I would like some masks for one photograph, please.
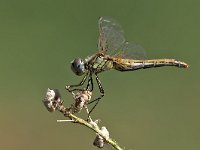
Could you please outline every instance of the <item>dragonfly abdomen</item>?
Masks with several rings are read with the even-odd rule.
[[[181,68],[186,68],[189,66],[185,63],[180,61],[178,61],[174,59],[160,59],[144,60],[136,60],[122,59],[118,59],[114,62],[116,62],[115,67],[116,70],[123,71],[131,71],[141,69],[151,68],[158,67],[169,66],[173,66]]]

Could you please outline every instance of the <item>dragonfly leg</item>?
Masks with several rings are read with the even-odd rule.
[[[93,91],[93,81],[92,74],[90,73],[87,86],[86,89],[87,91],[89,88],[91,83],[91,90],[89,91]]]
[[[95,74],[97,83],[100,91],[100,96],[87,104],[90,104],[94,102],[97,102],[95,104],[89,112],[88,117],[95,108],[98,104],[100,100],[104,95],[104,90],[100,81],[97,75],[98,74]]]
[[[83,78],[79,84],[73,85],[71,85],[67,86],[69,85],[65,86],[65,89],[70,92],[75,91],[82,91],[85,89],[75,89],[77,88],[71,89],[74,87],[82,86],[85,82],[88,77],[88,73],[89,74],[88,72]],[[88,84],[89,84],[89,83],[88,82]]]

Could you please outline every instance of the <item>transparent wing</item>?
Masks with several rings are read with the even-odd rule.
[[[118,23],[113,19],[109,17],[101,17],[99,20],[98,25],[99,23],[99,30],[100,34],[98,47],[100,51],[112,51],[117,50],[122,46],[125,41],[125,39],[123,33],[124,33],[119,23]]]
[[[120,57],[128,59],[147,59],[146,55],[145,50],[143,47],[138,44],[134,42],[126,42],[122,45],[121,50],[121,54],[119,56]],[[117,56],[115,53],[116,57],[117,57]]]
[[[100,35],[99,38],[98,47],[99,51],[100,51],[114,57],[120,57],[132,59],[142,59],[146,58],[145,52],[143,48],[135,43],[134,42],[130,43],[126,41],[123,30],[121,26],[117,21],[110,17],[101,17],[98,22]]]

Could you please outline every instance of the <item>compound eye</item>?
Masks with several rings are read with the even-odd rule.
[[[73,60],[71,64],[71,68],[72,70],[75,74],[80,76],[84,74],[85,72],[85,68],[84,61],[82,59],[78,58],[77,58]]]

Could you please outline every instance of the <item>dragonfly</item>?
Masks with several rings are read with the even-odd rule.
[[[78,58],[74,59],[71,63],[71,69],[76,75],[80,76],[84,75],[83,79],[81,80],[79,84],[67,86],[67,89],[72,91],[77,90],[84,90],[86,89],[77,89],[77,87],[82,86],[87,79],[87,84],[86,91],[90,88],[91,92],[93,89],[93,76],[95,77],[100,91],[100,96],[93,100],[88,103],[90,104],[96,102],[92,108],[89,113],[90,114],[97,105],[102,97],[103,97],[105,93],[100,80],[98,76],[99,73],[113,69],[123,72],[149,68],[154,68],[166,66],[174,66],[180,68],[187,68],[190,66],[184,62],[173,59],[147,59],[144,49],[138,44],[134,42],[129,42],[125,39],[124,32],[120,24],[114,19],[110,17],[100,17],[98,21],[99,33],[98,47],[98,51],[94,54],[84,59]]]

